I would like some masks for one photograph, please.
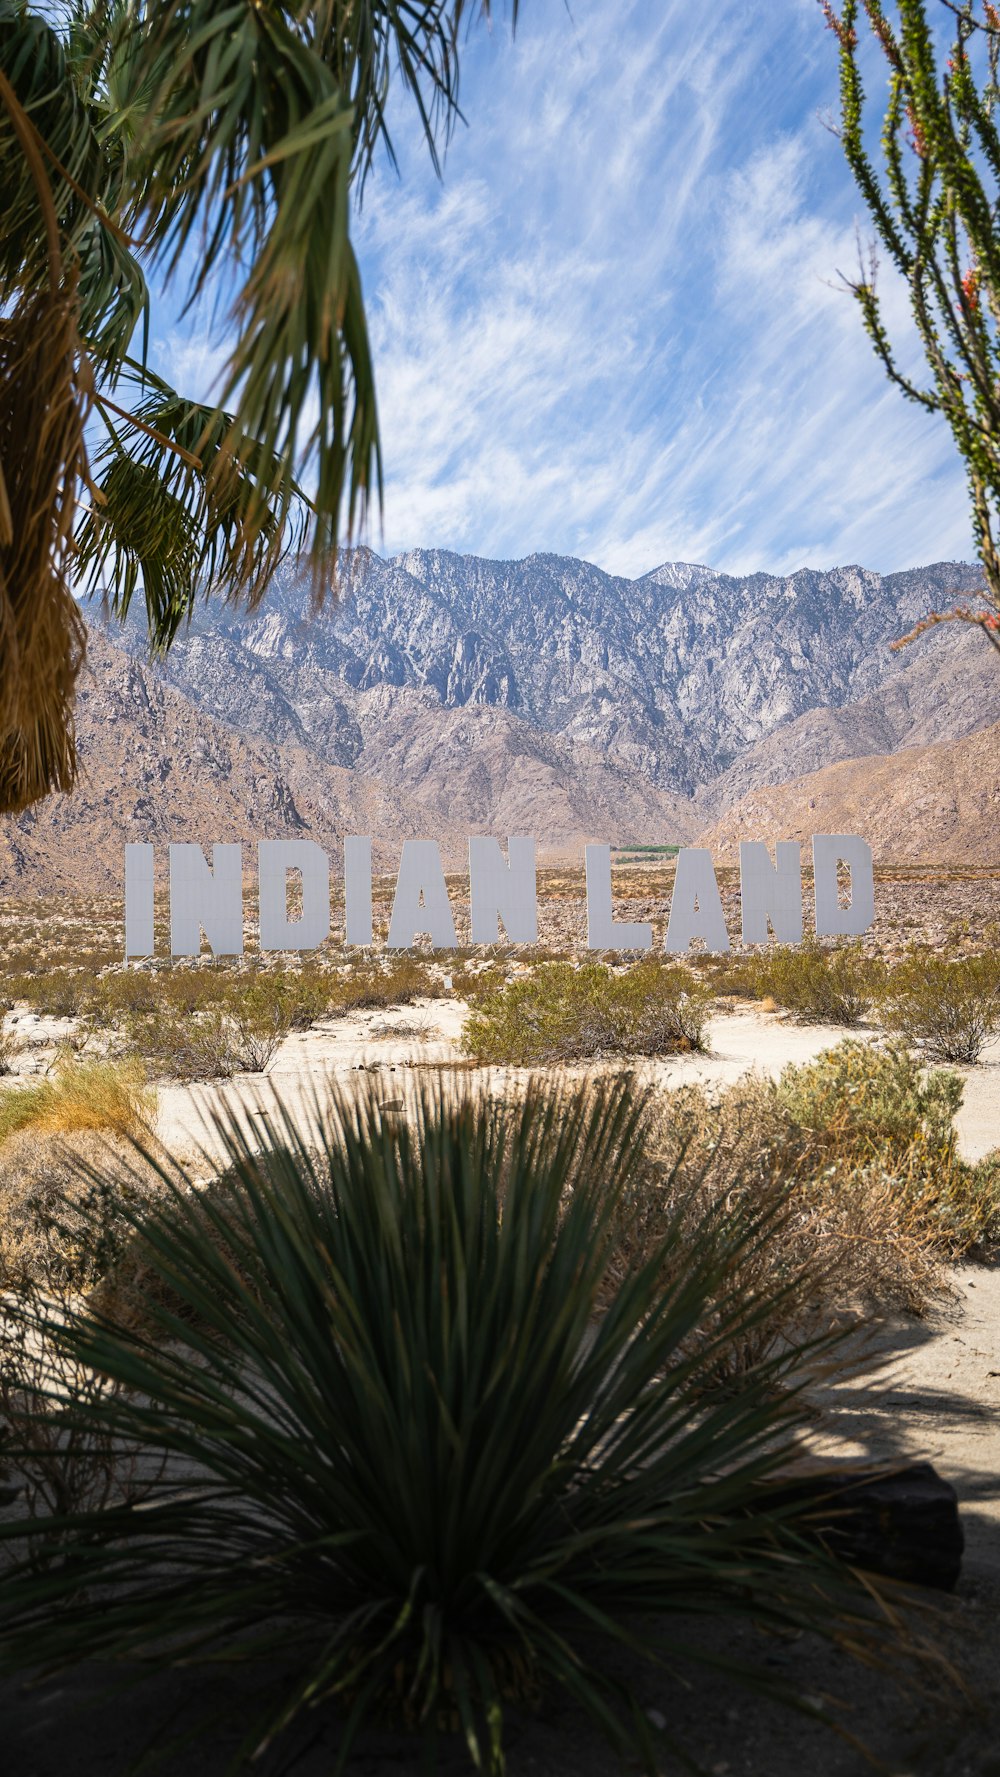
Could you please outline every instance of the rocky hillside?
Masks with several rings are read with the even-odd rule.
[[[903,745],[958,737],[1000,717],[1000,674],[978,635],[939,630],[898,655],[888,645],[918,618],[977,581],[977,569],[955,562],[884,577],[857,567],[737,578],[691,564],[671,563],[636,581],[615,578],[584,562],[547,555],[506,563],[425,550],[385,561],[363,550],[353,556],[341,595],[311,619],[307,587],[283,568],[261,610],[249,620],[218,604],[203,607],[167,664],[170,681],[226,724],[278,743],[304,746],[326,761],[392,777],[392,728],[411,693],[424,693],[421,709],[503,709],[532,732],[556,736],[675,795],[702,793],[764,743],[762,782],[794,777],[842,753],[857,733],[856,751],[887,751]],[[861,703],[863,719],[851,709],[838,739],[836,722],[816,724],[816,711],[842,711]],[[728,802],[749,786],[738,778],[722,794]]]
[[[556,852],[576,852],[587,838],[626,840],[651,832],[691,837],[698,821],[692,806],[556,737],[532,734],[502,709],[428,710],[426,693],[410,692],[378,714],[389,775],[374,779],[362,770],[331,764],[306,747],[251,737],[213,718],[152,668],[93,629],[77,709],[81,780],[72,796],[55,796],[16,820],[0,821],[0,893],[24,888],[33,893],[120,892],[126,841],[255,841],[260,838],[313,837],[334,852],[344,833],[372,833],[377,866],[396,867],[402,839],[426,834],[441,839],[446,861],[458,867],[465,859],[469,831],[536,832]],[[387,699],[384,687],[365,695],[375,707]]]
[[[740,839],[798,839],[806,843],[814,832],[862,833],[869,838],[878,859],[959,864],[1000,865],[1000,723],[957,741],[907,749],[894,754],[843,761],[779,786],[754,788],[698,839],[722,859],[734,860]]]

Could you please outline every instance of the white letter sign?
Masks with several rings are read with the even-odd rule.
[[[815,928],[818,936],[860,936],[869,929],[874,919],[874,874],[871,848],[863,838],[851,835],[814,835],[812,840],[815,898]],[[847,908],[841,906],[838,891],[838,866],[841,862],[849,867],[851,882],[851,898]]]
[[[610,845],[586,845],[585,852],[586,887],[588,928],[588,949],[649,949],[652,944],[652,926],[646,922],[616,922],[613,915],[610,855]]]
[[[240,844],[215,844],[210,867],[200,844],[169,845],[170,939],[172,955],[199,956],[203,933],[215,955],[243,955],[242,857]],[[310,950],[323,945],[330,932],[330,878],[327,851],[310,839],[259,842],[259,950]],[[527,836],[508,836],[506,859],[497,839],[479,835],[469,837],[469,898],[471,943],[478,945],[537,943],[536,840]],[[792,945],[802,941],[803,918],[800,844],[778,840],[774,864],[764,841],[743,841],[739,847],[743,945],[766,944],[772,931],[778,943]],[[857,937],[869,930],[875,918],[873,857],[870,845],[857,835],[812,835],[816,934],[822,937]],[[418,935],[428,933],[435,950],[457,947],[456,928],[437,841],[406,839],[402,845],[387,942],[389,950],[409,949]],[[711,952],[727,953],[731,946],[710,851],[686,846],[678,852],[665,941],[666,952],[683,955],[698,938]],[[617,921],[613,909],[610,845],[589,843],[585,848],[587,947],[599,951],[649,950],[654,940],[650,921]],[[125,846],[125,958],[154,955],[154,846],[146,842]],[[372,837],[347,835],[344,840],[345,944],[367,948],[373,945]],[[288,916],[287,875],[291,869],[302,873],[302,911],[295,921]],[[843,907],[838,890],[838,869],[844,865],[850,871],[850,900]]]
[[[387,942],[388,949],[406,949],[412,946],[415,934],[427,931],[435,948],[455,948],[456,936],[438,845],[433,840],[414,840],[404,841]]]
[[[803,925],[801,876],[801,848],[796,841],[779,841],[776,845],[776,864],[772,866],[766,843],[754,841],[740,843],[740,875],[743,945],[768,943],[768,920],[780,944],[797,944],[802,941]]]
[[[213,867],[209,868],[200,845],[186,843],[169,845],[170,920],[171,950],[172,955],[200,955],[202,929],[215,955],[240,955],[243,951],[242,852],[240,844],[213,844]]]
[[[261,841],[258,846],[259,884],[259,944],[261,950],[304,950],[319,947],[330,933],[330,891],[329,866],[326,854],[315,841],[299,839],[281,841]],[[287,872],[298,868],[302,878],[302,911],[296,922],[289,921],[287,907]]]
[[[151,956],[154,951],[154,846],[150,843],[125,845],[125,959],[136,956]]]
[[[687,951],[693,938],[701,937],[710,952],[727,952],[730,948],[729,940],[710,852],[702,848],[682,848],[678,855],[665,944],[667,952],[682,953]]]
[[[370,837],[349,836],[344,841],[345,917],[345,942],[351,946],[370,947],[373,941],[372,884],[372,842]]]

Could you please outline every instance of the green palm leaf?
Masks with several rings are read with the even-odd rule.
[[[415,99],[434,162],[458,112],[459,37],[469,0],[332,0],[284,8],[247,0],[99,1],[42,14],[24,0],[0,0],[0,315],[25,313],[44,291],[65,305],[77,350],[60,358],[61,394],[80,434],[94,387],[108,432],[95,479],[75,441],[49,476],[45,521],[63,539],[63,508],[89,492],[75,559],[86,585],[123,616],[142,582],[152,646],[166,649],[202,591],[256,604],[282,555],[292,549],[309,559],[317,602],[333,583],[339,541],[356,537],[382,499],[382,468],[374,374],[359,270],[350,236],[352,208],[379,142],[387,146],[386,107],[393,78]],[[71,693],[82,658],[61,541],[43,557],[10,543],[14,465],[0,456],[0,580],[14,609],[46,608],[48,629],[63,631],[59,683],[36,671],[17,682],[19,652],[0,656],[0,754],[18,762],[0,773],[0,813],[26,806],[53,785],[69,789],[76,775]],[[236,291],[229,318],[232,343],[217,404],[182,400],[153,377],[130,416],[111,397],[138,357],[146,365],[149,319],[148,273],[170,281],[184,268],[190,302],[228,271]],[[14,372],[0,378],[0,437],[19,435]]]

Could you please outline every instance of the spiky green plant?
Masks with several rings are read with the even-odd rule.
[[[720,1350],[774,1305],[731,1281],[731,1256],[768,1239],[776,1211],[717,1214],[683,1231],[687,1261],[664,1289],[661,1250],[635,1266],[598,1319],[617,1206],[641,1161],[646,1109],[622,1083],[584,1090],[533,1084],[520,1104],[475,1101],[453,1080],[423,1091],[407,1118],[380,1116],[377,1099],[335,1096],[304,1134],[279,1111],[218,1125],[232,1167],[224,1187],[198,1194],[164,1173],[165,1208],[135,1227],[148,1290],[145,1322],[93,1308],[35,1328],[61,1362],[91,1366],[115,1386],[54,1410],[112,1432],[125,1452],[145,1448],[174,1474],[143,1504],[0,1527],[0,1668],[142,1657],[144,1667],[296,1654],[297,1678],[263,1702],[236,1760],[273,1740],[304,1708],[337,1698],[346,1711],[341,1760],[365,1718],[392,1706],[433,1745],[443,1715],[457,1718],[478,1768],[502,1771],[504,1701],[562,1686],[615,1746],[656,1769],[650,1726],[630,1687],[607,1672],[606,1650],[624,1649],[666,1681],[694,1656],[719,1669],[727,1663],[698,1641],[697,1625],[713,1617],[805,1629],[875,1650],[870,1593],[828,1555],[791,1506],[769,1507],[768,1482],[792,1457],[802,1352],[760,1365],[727,1393],[708,1386]],[[820,1712],[763,1668],[735,1666],[736,1675]]]

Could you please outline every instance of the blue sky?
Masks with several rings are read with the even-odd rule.
[[[356,231],[375,354],[386,472],[384,530],[373,523],[368,541],[381,553],[432,546],[512,559],[540,550],[580,556],[618,574],[637,575],[668,559],[703,561],[734,573],[858,563],[885,571],[973,553],[964,475],[947,429],[889,386],[837,275],[857,269],[856,226],[870,233],[839,144],[824,124],[837,106],[836,48],[815,0],[569,0],[524,0],[516,39],[503,22],[472,32],[462,66],[462,101],[469,125],[457,127],[439,184],[412,115],[397,111],[394,132],[401,174],[381,163],[369,181]],[[176,323],[160,310],[158,357],[185,392],[205,398],[226,342],[197,320]],[[906,299],[882,270],[894,332],[908,329]]]

